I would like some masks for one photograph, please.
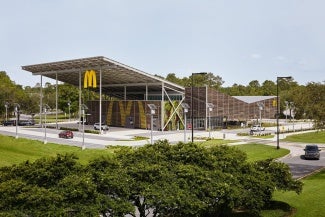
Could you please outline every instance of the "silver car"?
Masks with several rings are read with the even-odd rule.
[[[101,129],[105,131],[109,130],[109,128],[106,124],[102,123],[101,125]],[[95,123],[94,126],[95,131],[96,130],[100,130],[100,123]]]

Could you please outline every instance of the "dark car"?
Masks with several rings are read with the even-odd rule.
[[[305,150],[304,148],[305,153],[304,157],[306,158],[304,159],[318,159],[319,161],[320,155],[320,150],[318,146],[316,145],[306,145]]]
[[[8,121],[3,121],[2,124],[4,126],[15,126],[16,121],[14,120],[6,120]]]
[[[73,138],[73,132],[69,130],[66,130],[59,133],[59,138],[67,138],[65,139]]]

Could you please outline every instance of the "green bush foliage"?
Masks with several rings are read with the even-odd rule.
[[[87,165],[82,165],[77,162],[75,155],[60,155],[50,158],[43,158],[32,163],[28,162],[0,169],[0,214],[13,214],[19,212],[24,215],[35,216],[108,216],[123,216],[127,214],[135,216],[135,206],[142,217],[146,216],[149,212],[156,216],[172,216],[177,217],[190,216],[227,216],[236,209],[244,210],[253,215],[258,215],[261,209],[271,201],[272,194],[275,189],[300,192],[302,187],[301,182],[293,180],[287,166],[282,163],[270,160],[248,163],[246,154],[234,147],[220,145],[207,148],[192,143],[171,145],[166,141],[159,141],[154,144],[134,149],[130,148],[121,149],[109,157],[102,157],[94,160]]]

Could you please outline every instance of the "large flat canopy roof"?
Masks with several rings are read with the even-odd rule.
[[[61,82],[79,86],[79,76],[81,73],[81,78],[83,83],[83,76],[85,71],[90,70],[96,70],[96,77],[98,85],[97,91],[98,91],[100,78],[100,70],[102,73],[102,92],[108,95],[115,96],[122,99],[126,89],[128,94],[136,96],[145,94],[147,88],[148,93],[156,94],[160,94],[162,90],[162,86],[170,92],[174,92],[176,94],[180,94],[184,93],[184,87],[178,85],[153,75],[144,72],[102,56],[77,59],[62,61],[38,64],[32,65],[22,66],[22,69],[30,72],[34,75],[41,75],[49,78],[56,79]]]

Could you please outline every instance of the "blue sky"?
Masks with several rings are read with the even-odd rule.
[[[1,0],[0,27],[0,70],[5,71],[16,84],[34,86],[41,78],[23,70],[21,66],[26,65],[96,56],[104,56],[149,73],[165,76],[169,73],[174,73],[179,77],[189,76],[196,72],[210,72],[221,77],[225,82],[223,86],[230,86],[235,83],[245,85],[254,80],[261,82],[268,80],[275,81],[277,76],[291,76],[300,84],[325,81],[325,1],[321,0],[164,0],[59,0],[52,1],[35,0]]]

